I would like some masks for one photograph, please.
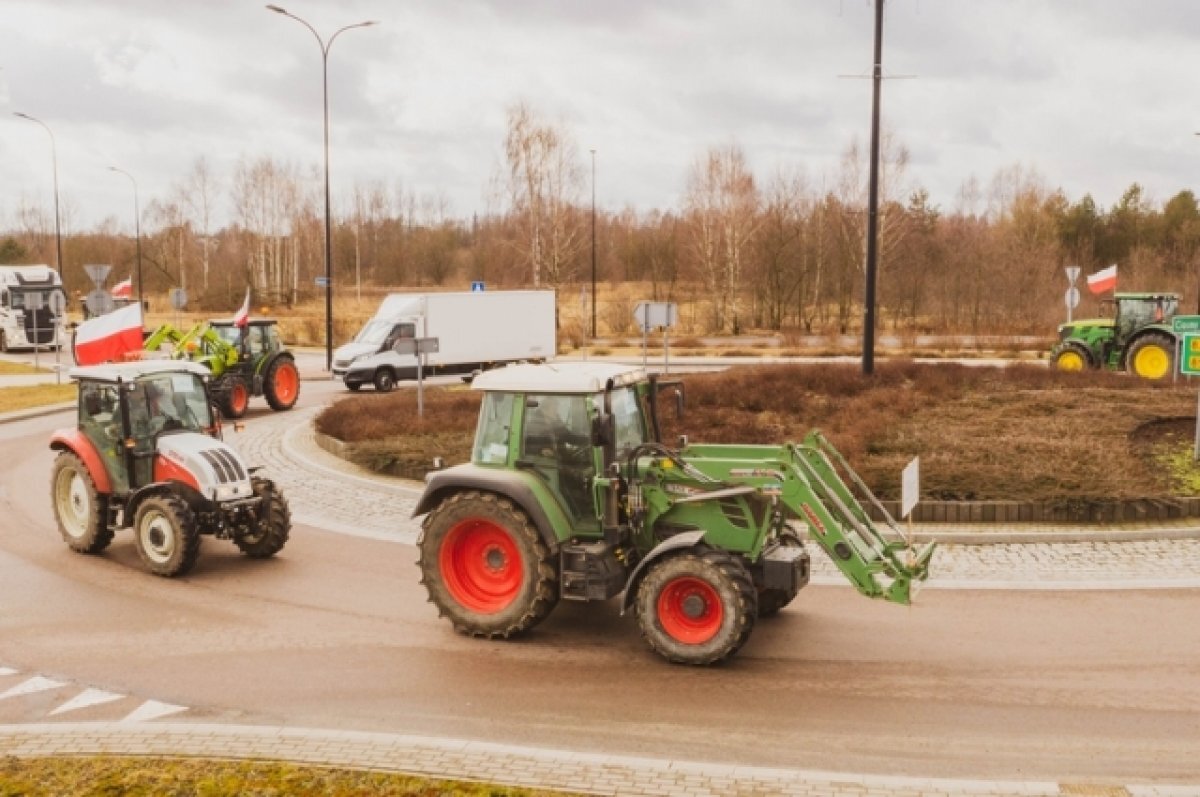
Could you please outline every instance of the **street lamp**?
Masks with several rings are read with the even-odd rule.
[[[591,267],[592,301],[591,336],[594,340],[597,334],[597,322],[596,318],[597,298],[596,237],[596,205],[595,198],[596,176],[596,150],[591,148],[592,173],[591,222]]]
[[[57,162],[55,138],[52,131],[45,123],[38,119],[22,112],[14,112],[15,116],[34,122],[42,127],[49,134],[52,146],[52,154],[54,189],[56,250],[56,268],[60,276],[61,285],[64,297],[70,299],[67,290],[67,279],[63,270],[62,259],[62,244],[60,224],[59,195],[57,172]]]
[[[135,220],[136,258],[136,262],[138,293],[138,302],[140,307],[145,308],[143,279],[142,274],[142,260],[140,234],[140,210],[137,183],[131,174],[115,166],[108,166],[109,170],[122,174],[130,180],[133,186],[134,194]]]
[[[331,370],[332,364],[333,312],[332,305],[332,274],[331,213],[329,167],[329,113],[328,90],[328,54],[334,40],[343,32],[350,29],[375,25],[377,21],[365,21],[340,28],[329,37],[328,41],[324,40],[308,22],[276,5],[268,4],[266,8],[274,12],[291,18],[304,25],[316,37],[322,53],[323,85],[324,161],[324,193],[325,213],[324,226],[325,248],[325,293],[326,315],[326,370]]]

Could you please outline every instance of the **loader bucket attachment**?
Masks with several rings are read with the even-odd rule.
[[[798,516],[808,524],[811,538],[824,549],[835,564],[862,594],[901,604],[910,604],[918,583],[927,580],[929,565],[936,543],[919,550],[913,547],[887,511],[841,455],[820,432],[813,430],[800,445],[791,445],[791,463],[800,477],[798,494],[785,495],[784,500]],[[887,537],[877,528],[857,496],[870,502],[882,516],[890,532]]]

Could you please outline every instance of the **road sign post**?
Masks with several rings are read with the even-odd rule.
[[[1078,306],[1080,298],[1080,294],[1075,285],[1080,272],[1080,267],[1076,266],[1068,266],[1064,268],[1068,280],[1069,286],[1065,296],[1065,301],[1067,308],[1067,323],[1071,323],[1073,309]]]
[[[395,352],[402,354],[415,354],[417,361],[417,378],[418,416],[423,417],[423,367],[426,354],[439,352],[439,339],[435,337],[425,337],[423,338],[399,338],[392,347]]]
[[[61,352],[63,333],[63,323],[65,319],[67,310],[67,300],[65,295],[61,290],[50,293],[49,304],[53,318],[54,327],[53,342],[55,350],[55,364],[56,384],[61,384]]]
[[[632,315],[642,331],[643,339],[643,366],[646,367],[648,341],[647,337],[650,329],[660,327],[664,328],[664,349],[665,373],[669,372],[669,328],[676,324],[678,316],[677,303],[655,302],[642,301],[637,304]]]

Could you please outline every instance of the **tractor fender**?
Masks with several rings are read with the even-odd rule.
[[[530,486],[518,478],[514,478],[511,471],[495,471],[466,464],[427,474],[426,479],[426,488],[413,512],[413,518],[431,511],[451,493],[472,489],[489,492],[509,499],[530,517],[543,540],[551,551],[557,551],[560,545],[554,523]]]
[[[635,567],[627,582],[621,598],[621,614],[624,615],[630,608],[636,595],[637,587],[646,568],[653,561],[673,551],[694,547],[701,542],[705,534],[703,529],[679,533],[672,536],[660,543],[647,554]]]
[[[96,486],[97,491],[102,494],[111,494],[112,488],[109,476],[99,453],[92,442],[78,429],[64,429],[56,431],[53,435],[49,445],[52,450],[59,451],[69,451],[75,454],[83,462]]]
[[[183,499],[188,505],[194,511],[209,502],[197,491],[187,484],[177,481],[156,481],[138,488],[130,494],[125,504],[123,514],[123,521],[126,526],[130,526],[139,506],[146,498],[156,495],[174,495]]]

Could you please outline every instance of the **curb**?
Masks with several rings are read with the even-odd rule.
[[[76,406],[75,401],[50,405],[44,405],[0,414],[0,424],[15,422],[36,418],[73,410]]]

